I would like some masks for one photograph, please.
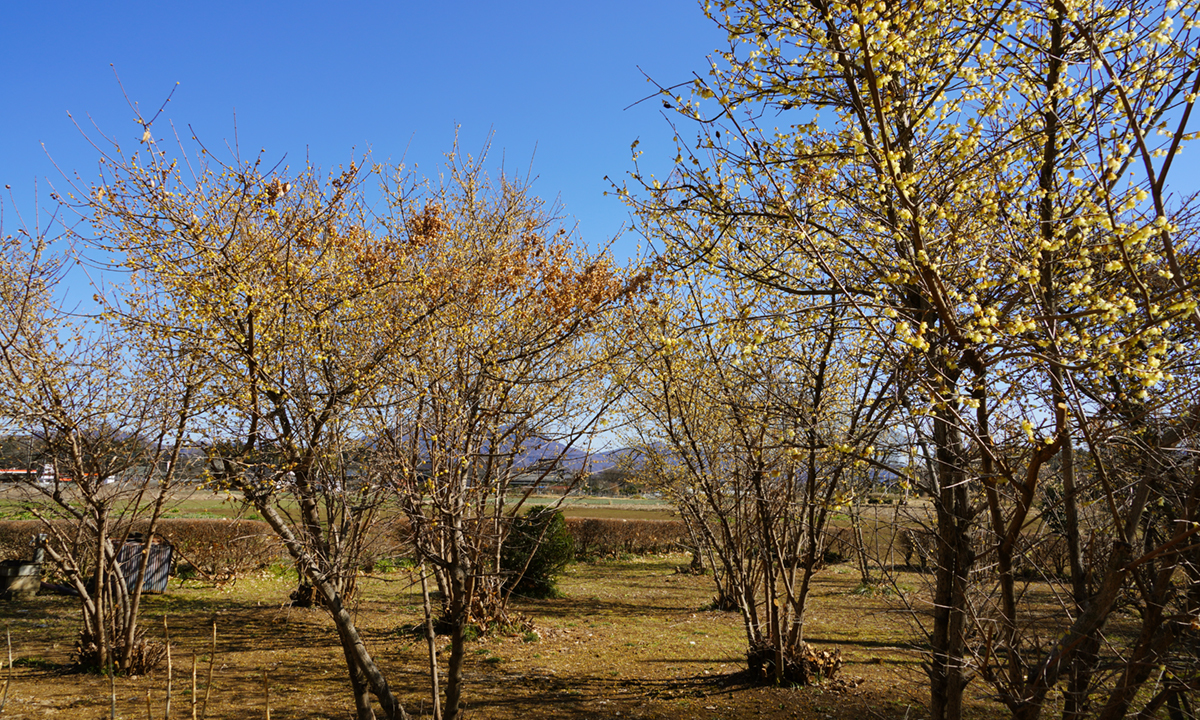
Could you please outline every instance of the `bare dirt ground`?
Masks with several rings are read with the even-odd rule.
[[[518,603],[518,609],[533,618],[540,636],[490,637],[472,642],[467,667],[467,718],[506,720],[573,717],[672,718],[831,718],[850,720],[924,717],[927,694],[912,626],[893,598],[851,595],[858,579],[849,565],[835,566],[819,576],[807,627],[807,639],[821,649],[839,648],[847,662],[838,682],[803,688],[760,687],[743,675],[745,639],[738,615],[701,609],[714,595],[710,578],[674,573],[685,555],[573,565],[560,583],[564,598]],[[166,615],[173,649],[172,718],[192,718],[191,667],[194,654],[198,665],[197,715],[202,715],[213,621],[219,634],[207,718],[229,720],[265,717],[268,701],[271,719],[353,717],[343,659],[330,622],[321,611],[294,609],[284,605],[295,580],[282,573],[266,572],[221,588],[173,581],[167,595],[146,597],[143,619],[151,636],[161,638]],[[40,597],[28,603],[0,603],[0,618],[11,630],[15,669],[3,714],[13,718],[109,718],[109,680],[105,676],[73,673],[68,668],[79,615],[73,598]],[[426,645],[405,630],[419,621],[420,600],[408,571],[363,577],[357,622],[411,715],[429,717]],[[165,668],[150,677],[116,678],[117,713],[122,718],[163,718],[167,683]],[[973,717],[992,716],[997,708],[978,699],[970,710]]]

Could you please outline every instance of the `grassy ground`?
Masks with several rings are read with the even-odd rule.
[[[808,640],[823,649],[840,648],[847,662],[842,683],[798,689],[755,687],[741,674],[745,640],[737,614],[701,610],[714,594],[709,578],[674,573],[686,556],[663,556],[572,566],[561,583],[562,599],[520,602],[519,609],[534,619],[540,637],[491,637],[472,642],[467,670],[469,718],[523,719],[572,717],[701,718],[911,718],[924,716],[925,690],[910,625],[889,598],[850,594],[858,579],[849,566],[833,566],[819,577],[807,628]],[[291,609],[284,604],[294,581],[284,573],[266,572],[221,588],[173,582],[168,594],[147,597],[143,616],[151,636],[163,637],[162,617],[167,616],[173,645],[173,718],[191,718],[191,661],[198,658],[202,699],[213,622],[219,631],[208,718],[227,720],[262,717],[266,704],[262,675],[267,674],[272,718],[348,718],[353,713],[343,663],[329,620],[320,611]],[[0,618],[11,628],[15,668],[4,714],[13,718],[108,717],[109,690],[107,677],[66,673],[77,625],[77,608],[71,598],[41,597],[29,603],[0,603]],[[407,571],[364,577],[357,619],[371,647],[412,714],[429,713],[424,645],[402,630],[419,620],[419,596]],[[118,714],[124,718],[147,718],[146,696],[150,692],[153,718],[163,717],[166,683],[165,671],[154,676],[116,679]],[[973,715],[989,714],[987,704],[975,705]]]
[[[894,597],[857,595],[858,577],[851,563],[833,566],[817,577],[805,637],[820,649],[840,649],[847,662],[840,683],[796,689],[758,687],[743,674],[745,637],[738,614],[704,610],[715,592],[710,578],[675,573],[690,560],[685,556],[662,556],[573,565],[560,583],[562,599],[518,602],[518,609],[534,619],[539,637],[490,637],[473,642],[468,663],[467,718],[522,719],[571,717],[706,718],[914,718],[924,716],[927,694],[913,627]],[[281,570],[260,573],[221,587],[173,581],[168,594],[144,599],[143,623],[152,637],[163,638],[163,616],[167,618],[173,649],[172,718],[192,718],[191,665],[195,656],[199,669],[197,703],[202,707],[213,623],[219,636],[206,718],[231,720],[265,716],[264,672],[272,718],[351,718],[352,706],[342,658],[331,623],[321,611],[293,609],[285,604],[296,580]],[[11,628],[15,667],[5,712],[9,717],[109,717],[109,685],[106,676],[71,674],[67,669],[78,627],[78,608],[73,598],[41,597],[30,603],[0,603],[0,620]],[[420,620],[420,600],[412,576],[405,570],[363,577],[356,619],[370,647],[412,715],[429,716],[426,647],[404,631]],[[163,670],[152,677],[116,679],[117,713],[122,718],[163,718],[167,681]],[[657,499],[571,497],[562,506],[569,517],[671,518],[671,508]],[[208,492],[178,496],[168,517],[256,517],[243,506]],[[873,509],[863,520],[868,527],[894,520],[894,508]],[[920,590],[928,578],[913,574],[899,585]],[[991,714],[995,708],[977,699],[973,716]],[[554,499],[533,497],[530,502],[543,505]]]
[[[189,486],[174,490],[165,508],[163,516],[174,518],[235,518],[262,519],[243,503],[224,493]],[[34,519],[33,515],[24,509],[24,505],[31,501],[37,504],[46,504],[46,500],[33,489],[13,484],[2,484],[0,488],[0,519]]]

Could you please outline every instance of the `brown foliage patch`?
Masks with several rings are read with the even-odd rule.
[[[681,520],[637,520],[567,517],[567,528],[575,542],[577,559],[631,555],[654,554],[677,551],[688,543],[686,527]]]
[[[264,521],[220,519],[166,519],[159,522],[157,534],[171,544],[176,552],[177,563],[186,563],[209,580],[229,579],[267,566],[286,557],[286,553],[270,527]],[[136,523],[133,529],[145,528],[146,523]]]
[[[41,522],[36,520],[6,520],[0,522],[0,560],[6,560],[29,559],[32,555],[32,546],[31,541],[36,534],[44,532]]]
[[[782,666],[781,681],[786,684],[803,686],[825,681],[835,680],[844,663],[840,650],[826,651],[819,651],[806,642],[798,641],[795,646],[785,648],[782,654]],[[775,668],[778,657],[775,648],[764,642],[752,645],[747,652],[747,662],[751,675],[767,685],[775,682]]]

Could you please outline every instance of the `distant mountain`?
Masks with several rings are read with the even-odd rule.
[[[590,453],[576,447],[566,448],[564,444],[554,441],[544,441],[532,439],[525,442],[516,456],[514,464],[519,467],[531,467],[547,463],[556,463],[559,468],[574,472],[586,469],[589,472],[595,473],[614,467],[627,458],[633,457],[638,451],[631,448],[621,448]]]
[[[625,459],[635,456],[638,450],[631,448],[618,448],[588,453],[582,444],[568,448],[561,442],[536,438],[528,438],[521,445],[514,459],[514,466],[519,469],[527,469],[554,464],[558,469],[569,472],[575,472],[585,469],[589,472],[595,473],[614,467]],[[364,444],[369,448],[378,447],[381,443],[378,438],[366,440]],[[423,438],[419,444],[423,450],[428,446]],[[501,447],[501,452],[508,452],[511,446],[506,445]],[[487,452],[486,442],[482,451]]]

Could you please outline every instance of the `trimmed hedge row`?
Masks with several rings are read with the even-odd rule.
[[[278,562],[290,562],[290,557],[266,522],[255,520],[170,518],[159,520],[157,533],[174,547],[176,567],[190,566],[209,579],[229,578],[254,571]],[[678,551],[690,545],[685,525],[680,520],[637,520],[582,518],[566,518],[566,527],[574,542],[576,559],[660,553]],[[38,520],[0,521],[0,559],[29,559],[32,555],[31,538],[44,530]],[[410,548],[404,523],[398,523],[388,534],[371,543],[369,557],[364,558],[364,567],[368,569],[381,559],[405,556]],[[138,521],[133,524],[132,532],[144,532],[148,522]]]
[[[286,553],[268,525],[261,521],[222,519],[161,519],[158,525],[157,534],[168,541],[176,550],[175,563],[187,563],[204,575],[213,578],[228,578],[254,570],[286,558]],[[0,559],[29,559],[32,555],[31,538],[45,530],[39,520],[21,520],[17,521],[0,521]],[[148,521],[138,521],[133,524],[132,532],[145,532]],[[65,529],[71,526],[65,521],[57,521]]]
[[[691,543],[684,523],[679,520],[667,520],[565,517],[566,530],[574,542],[574,559],[580,560],[627,555],[655,554],[685,550],[690,548]],[[410,546],[409,528],[406,522],[400,520],[395,527],[392,539],[401,545],[400,555],[404,555]]]
[[[567,528],[575,542],[575,559],[618,556],[622,554],[637,555],[678,551],[690,545],[690,540],[684,523],[679,520],[639,520],[580,518],[567,518]]]
[[[263,568],[273,563],[288,560],[288,554],[267,523],[259,520],[231,519],[162,519],[158,525],[157,534],[167,540],[176,550],[176,568],[187,564],[209,579],[230,578]],[[135,532],[140,524],[144,528],[148,523],[135,523]]]
[[[263,568],[274,563],[291,563],[292,559],[281,542],[266,522],[258,520],[199,519],[165,519],[160,521],[158,533],[175,547],[180,562],[186,562],[210,578],[228,577],[242,574]],[[408,546],[403,540],[404,533],[386,533],[390,528],[382,528],[367,544],[360,561],[364,570],[371,570],[381,560],[403,556]]]

